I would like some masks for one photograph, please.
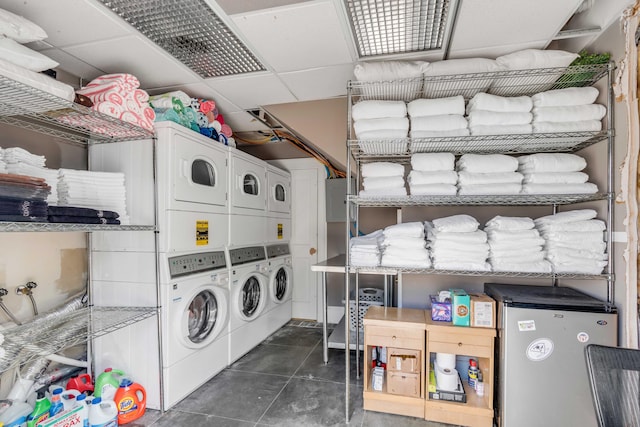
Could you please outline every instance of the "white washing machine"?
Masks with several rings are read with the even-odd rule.
[[[264,328],[261,324],[263,314],[268,302],[268,265],[264,246],[251,246],[248,247],[229,249],[230,277],[230,309],[229,332],[229,364],[233,363],[261,342],[264,338]]]
[[[279,243],[288,243],[291,238],[291,229],[292,225],[291,214],[291,202],[290,198],[291,192],[291,177],[290,173],[267,163],[267,184],[268,188],[267,201],[267,229],[266,244]]]
[[[229,347],[229,273],[226,263],[225,251],[213,251],[168,257],[167,262],[170,279],[161,285],[163,338],[162,336],[164,395],[164,409],[169,409],[227,366]]]
[[[269,270],[268,291],[269,297],[266,312],[263,317],[262,322],[266,328],[266,334],[265,338],[277,330],[289,321],[292,317],[292,305],[293,279],[292,260],[288,244],[274,244],[266,247]]]

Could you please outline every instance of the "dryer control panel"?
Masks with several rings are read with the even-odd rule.
[[[289,249],[289,245],[285,243],[286,244],[279,244],[271,245],[267,247],[267,257],[269,258],[273,258],[281,256],[289,255],[290,253]]]
[[[226,259],[224,251],[215,251],[211,252],[207,252],[184,255],[168,258],[170,276],[173,278],[214,270],[226,267]]]
[[[251,262],[258,261],[262,261],[266,259],[266,255],[264,246],[253,246],[251,247],[246,247],[233,249],[229,250],[230,262],[231,266],[235,266]]]

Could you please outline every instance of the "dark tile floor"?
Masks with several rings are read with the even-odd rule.
[[[449,425],[430,422],[419,419],[367,411],[362,409],[362,382],[353,375],[350,381],[350,424],[345,423],[344,395],[345,391],[344,351],[330,349],[329,363],[325,365],[322,360],[322,325],[294,320],[283,327],[250,352],[213,378],[164,414],[149,409],[143,418],[127,425],[132,427],[147,426],[159,427],[192,426],[238,427],[253,426],[362,426],[453,427]],[[352,368],[355,364],[355,353],[352,352]]]

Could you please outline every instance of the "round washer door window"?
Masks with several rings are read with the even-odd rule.
[[[208,289],[197,294],[191,301],[188,308],[188,322],[187,327],[189,340],[194,343],[200,343],[206,339],[212,332],[218,320],[218,302],[216,296]]]
[[[282,302],[287,294],[288,282],[288,277],[287,273],[285,269],[281,267],[277,272],[275,276],[275,297],[277,302]]]
[[[241,295],[242,303],[241,309],[243,314],[246,318],[250,318],[255,315],[260,305],[261,291],[261,287],[259,281],[255,276],[251,276],[244,282]]]

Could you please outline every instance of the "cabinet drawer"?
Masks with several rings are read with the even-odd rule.
[[[368,345],[373,345],[389,347],[423,350],[425,333],[424,329],[402,328],[375,326],[365,327],[365,339]]]
[[[464,334],[449,334],[438,332],[428,332],[428,352],[439,352],[457,354],[474,355],[480,357],[493,357],[493,338],[489,337]]]

